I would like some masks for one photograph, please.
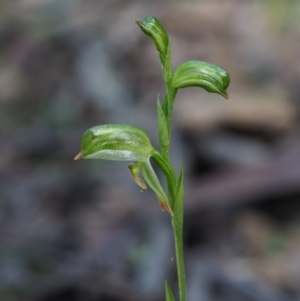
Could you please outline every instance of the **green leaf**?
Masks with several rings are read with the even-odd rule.
[[[87,130],[83,135],[81,142],[81,151],[75,158],[75,160],[82,159],[99,159],[125,161],[138,161],[145,162],[151,155],[154,149],[146,133],[142,130],[136,127],[129,125],[107,124],[109,125],[98,125]]]
[[[173,231],[175,240],[176,257],[177,265],[178,278],[179,290],[180,300],[186,300],[185,272],[183,252],[183,216],[184,192],[183,169],[181,165],[180,173],[177,182],[177,194],[175,200],[174,208],[174,212],[172,220]]]
[[[172,86],[176,89],[189,87],[196,86],[204,88],[207,92],[217,93],[228,99],[228,94],[226,90],[228,88],[230,81],[230,76],[225,70],[220,67],[206,62],[198,61],[188,61],[178,66],[174,73]]]
[[[169,200],[171,208],[173,209],[174,201],[176,199],[176,195],[177,179],[175,172],[168,159],[165,158],[159,151],[155,150],[154,150],[151,157],[155,163],[160,169],[166,177],[167,183],[169,189],[168,191],[170,195]]]
[[[166,301],[175,301],[175,299],[171,289],[166,280],[165,282],[165,295]]]
[[[164,98],[164,100],[161,107],[162,107],[162,109],[166,117],[167,120],[168,116],[168,100],[167,93]]]
[[[169,137],[166,117],[165,115],[160,104],[159,99],[157,99],[157,105],[158,121],[158,125],[159,139],[161,150],[164,155],[167,155],[169,148]]]
[[[168,36],[166,32],[159,21],[155,18],[151,16],[149,16],[141,20],[137,20],[135,21],[139,26],[144,33],[150,37],[151,37],[155,44],[157,50],[161,53],[166,53],[169,44],[169,40]]]
[[[184,188],[183,173],[183,169],[181,165],[180,173],[177,182],[177,192],[175,202],[173,209],[174,214],[173,217],[173,224],[175,228],[175,231],[180,232],[182,231],[183,225],[183,210],[184,192]]]

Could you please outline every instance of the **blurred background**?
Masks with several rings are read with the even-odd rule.
[[[175,104],[174,133],[172,157],[176,169],[183,161],[186,177],[186,191],[184,237],[189,301],[266,301],[287,301],[300,300],[300,25],[300,1],[296,0],[229,0],[167,1],[151,0],[0,0],[0,301],[120,301],[132,300],[163,301],[163,283],[166,278],[176,292],[176,274],[171,226],[168,214],[160,211],[155,195],[149,190],[142,194],[131,178],[126,163],[91,160],[72,161],[79,150],[81,136],[86,129],[94,125],[108,123],[129,123],[144,128],[157,146],[156,103],[157,94],[164,95],[164,87],[157,53],[150,38],[144,35],[133,21],[152,14],[160,20],[170,35],[174,67],[189,59],[203,60],[222,66],[232,75],[228,101],[197,88],[180,89]]]

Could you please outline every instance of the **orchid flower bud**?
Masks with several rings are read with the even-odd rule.
[[[229,74],[223,69],[220,67],[206,62],[198,61],[188,61],[178,66],[174,73],[173,80],[173,87],[176,89],[189,87],[196,86],[204,88],[207,92],[218,93],[228,100],[228,94],[226,90],[229,86],[230,80]]]
[[[150,37],[151,37],[155,44],[157,50],[161,53],[165,53],[169,44],[169,40],[168,36],[166,32],[160,23],[157,19],[151,16],[147,17],[142,20],[137,20],[135,21],[139,26],[144,33]]]
[[[99,159],[125,161],[140,161],[144,162],[152,154],[153,147],[146,133],[140,129],[136,127],[128,125],[109,124],[107,125],[101,125],[90,128],[84,133],[81,142],[81,151],[75,158],[75,160],[82,159]]]

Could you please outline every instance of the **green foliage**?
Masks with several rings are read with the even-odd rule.
[[[182,232],[183,228],[184,204],[184,179],[182,166],[177,177],[169,157],[173,111],[173,106],[176,95],[178,89],[195,86],[200,87],[209,92],[217,93],[228,99],[227,89],[230,82],[229,74],[224,69],[209,63],[198,61],[189,61],[182,64],[173,72],[171,62],[171,51],[169,39],[165,30],[157,19],[153,17],[146,17],[145,19],[136,21],[143,32],[152,39],[159,53],[166,90],[163,105],[157,98],[158,131],[160,150],[154,149],[145,131],[130,125],[99,125],[87,130],[83,135],[81,143],[81,150],[74,160],[82,158],[87,159],[98,159],[128,161],[136,161],[128,166],[134,181],[141,187],[142,191],[149,185],[158,197],[160,206],[162,210],[166,209],[171,215],[175,244],[180,301],[186,301],[186,290]],[[150,158],[156,164],[165,176],[167,185],[166,193],[151,165]],[[175,301],[172,291],[166,281],[165,286],[166,301]],[[143,179],[138,176],[141,172]]]
[[[160,104],[159,99],[157,101],[157,107],[158,123],[158,127],[159,141],[161,149],[161,151],[165,157],[168,154],[166,153],[169,148],[169,136],[167,122],[165,114]]]
[[[166,280],[165,282],[165,295],[166,301],[175,301],[175,299],[171,289],[168,284]]]

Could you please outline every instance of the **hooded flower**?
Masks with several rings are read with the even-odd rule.
[[[135,182],[144,190],[147,189],[147,183],[156,194],[159,200],[161,209],[167,209],[172,215],[172,210],[167,197],[150,163],[150,158],[158,154],[158,151],[153,147],[147,134],[142,130],[136,127],[129,125],[110,124],[106,125],[101,125],[90,128],[84,133],[81,142],[81,149],[79,153],[74,159],[99,159],[123,161],[136,161],[137,163],[129,165],[130,172]],[[145,181],[138,177],[139,173],[141,173]]]

